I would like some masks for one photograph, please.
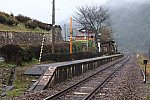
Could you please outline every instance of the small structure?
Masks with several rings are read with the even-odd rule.
[[[105,54],[117,53],[117,46],[114,40],[109,40],[111,41],[101,42],[101,52],[103,52]]]
[[[95,33],[88,29],[84,28],[83,28],[81,29],[80,29],[78,33],[77,33],[75,37],[75,41],[82,41],[95,40]]]
[[[95,33],[92,31],[86,28],[82,28],[82,30],[81,28],[75,36],[75,41],[79,41],[83,44],[82,45],[83,50],[88,50],[89,45],[89,41],[94,41],[95,39]]]

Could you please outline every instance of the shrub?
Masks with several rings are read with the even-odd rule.
[[[19,23],[14,19],[9,19],[7,23],[9,25],[17,25]]]
[[[30,52],[32,53],[32,57],[36,59],[39,59],[41,47],[42,46],[38,45],[33,46],[33,45],[29,47]]]
[[[56,62],[65,61],[70,61],[71,60],[70,55],[69,53],[56,53],[52,54],[50,53],[48,54],[44,54],[42,57],[41,61],[58,61]]]
[[[74,41],[73,44],[73,52],[77,52],[82,50],[82,46],[81,42],[77,41]]]
[[[73,59],[74,60],[78,60],[90,58],[95,57],[97,57],[97,54],[94,52],[74,52],[72,58],[71,57],[69,53],[57,53],[53,54],[49,53],[50,54],[44,54],[42,57],[41,61],[60,61],[58,62],[65,61],[69,61]]]
[[[23,23],[29,22],[27,21],[31,20],[31,18],[24,16],[20,14],[17,16],[14,17],[20,22]]]
[[[37,23],[33,22],[34,21],[30,21],[26,23],[25,26],[29,28],[33,29],[37,28]]]
[[[32,61],[33,57],[33,54],[31,50],[29,49],[31,48],[25,47],[27,48],[22,48],[23,52],[22,53],[23,58],[22,61],[27,62],[28,62]]]
[[[0,15],[0,23],[4,24],[8,22],[8,20],[6,16],[4,15]]]
[[[0,50],[0,51],[5,60],[5,62],[10,63],[14,63],[19,65],[23,62],[30,62],[33,58],[38,59],[39,59],[41,47],[41,45],[19,45],[21,46],[17,45],[7,45],[3,46]],[[54,54],[50,54],[51,52],[51,45],[44,45],[43,52],[43,57],[45,58],[42,58],[44,62],[46,60],[62,61],[67,61],[72,59],[71,57],[70,59],[69,48],[69,43],[67,42],[63,42],[65,43],[56,43],[55,45],[55,49],[56,53]],[[73,59],[87,58],[87,54],[82,52],[77,52],[79,53],[73,53],[74,57]],[[73,51],[76,52],[80,49],[75,49],[75,45],[74,43],[73,47],[75,50]]]
[[[47,24],[39,21],[37,20],[31,20],[33,21],[29,20],[25,23],[25,25],[26,27],[34,29],[34,28],[39,27],[40,29],[47,30],[47,31],[51,30],[52,25],[51,24]]]
[[[12,16],[8,14],[1,12],[0,13],[0,23],[10,25],[17,25],[18,23],[16,19]]]
[[[52,24],[47,24],[37,20],[33,20],[32,23],[36,24],[36,26],[44,30],[48,30],[47,31],[51,30]]]
[[[17,45],[5,45],[7,46],[3,46],[1,49],[1,53],[4,58],[6,63],[14,63],[18,65],[21,65],[22,57],[22,52],[21,48]]]
[[[23,64],[21,63],[23,62],[27,62],[31,61],[33,57],[31,52],[29,48],[23,48],[18,45],[7,45],[3,46],[0,50],[0,51],[2,55],[2,57],[4,57],[6,63],[13,63],[19,65]]]

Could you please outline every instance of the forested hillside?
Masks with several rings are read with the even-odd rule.
[[[112,19],[112,24],[114,32],[114,36],[115,38],[118,42],[120,51],[129,52],[134,52],[138,51],[146,53],[148,53],[148,49],[150,48],[150,2],[146,1],[147,2],[135,2],[137,1],[130,3],[124,3],[120,4],[123,6],[119,6],[116,8],[111,9]]]

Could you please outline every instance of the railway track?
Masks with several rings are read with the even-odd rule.
[[[102,69],[98,71],[92,75],[75,84],[64,90],[54,95],[50,96],[49,96],[43,100],[90,100],[97,92],[100,89],[110,80],[117,71],[123,67],[130,58],[128,57],[125,58],[115,63],[114,64]]]

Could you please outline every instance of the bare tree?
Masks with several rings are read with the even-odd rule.
[[[83,6],[79,8],[78,9],[78,13],[77,11],[74,17],[74,21],[76,22],[83,27],[91,30],[95,33],[95,41],[97,49],[98,51],[98,42],[99,34],[101,30],[101,28],[106,26],[110,26],[110,16],[108,12],[108,9],[106,7],[102,6],[87,6],[83,7]]]

